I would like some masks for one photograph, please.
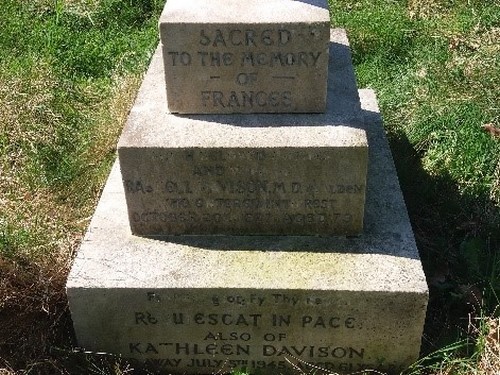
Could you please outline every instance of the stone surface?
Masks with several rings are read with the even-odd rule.
[[[226,0],[168,0],[160,19],[160,33],[163,49],[168,97],[168,106],[171,112],[180,113],[258,113],[321,112],[325,110],[326,84],[330,19],[326,0],[295,1],[291,0],[254,0],[250,1]]]
[[[166,95],[161,81],[162,65],[158,50],[153,59],[118,145],[119,156],[126,194],[132,233],[142,235],[181,234],[235,234],[357,235],[362,232],[363,225],[368,147],[346,35],[341,31],[335,29],[332,33],[330,73],[327,111],[323,114],[288,114],[179,116],[162,110]]]
[[[361,368],[378,368],[395,372],[418,358],[428,296],[428,290],[409,220],[373,92],[362,89],[361,98],[370,149],[366,200],[365,231],[357,238],[288,236],[173,236],[154,239],[133,236],[129,228],[123,188],[117,164],[112,172],[68,278],[67,292],[78,344],[87,350],[121,354],[125,358],[132,358],[169,373],[213,373],[235,367],[258,368],[269,374],[298,372],[287,361],[296,363],[307,371],[311,370],[304,362],[320,366],[330,372],[353,372]]]

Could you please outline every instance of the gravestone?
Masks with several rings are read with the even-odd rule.
[[[193,57],[200,47],[189,43],[184,50],[168,46],[171,39],[176,46],[176,30],[192,30],[197,37],[211,35],[212,52],[244,54],[252,51],[233,44],[224,52],[221,48],[222,39],[236,45],[248,29],[268,41],[266,30],[288,30],[286,54],[306,48],[301,38],[295,47],[295,36],[324,21],[325,2],[277,0],[281,7],[311,7],[311,16],[299,22],[292,12],[283,12],[289,19],[280,21],[256,7],[252,9],[259,17],[216,21],[215,9],[227,9],[220,2],[192,2],[206,5],[207,25],[175,0],[169,0],[161,19],[162,47],[156,50],[119,142],[119,165],[115,164],[68,278],[67,292],[78,343],[87,350],[114,353],[165,373],[211,373],[239,368],[268,373],[297,373],[295,365],[307,372],[317,366],[331,372],[349,373],[369,368],[395,372],[412,363],[418,357],[428,296],[427,287],[374,94],[356,87],[347,38],[343,30],[331,30],[329,38],[328,78],[324,77],[327,92],[324,112],[317,114],[227,114],[248,111],[220,108],[218,114],[205,113],[200,87],[214,84],[206,74],[221,76],[208,91],[234,91],[236,69],[231,65],[210,70],[187,64],[192,75],[203,73],[195,87],[182,94],[183,84],[168,81],[187,71],[168,72],[183,50]],[[278,67],[263,66],[254,71],[272,88],[255,83],[256,90],[280,90],[266,74],[281,74]],[[302,106],[301,89],[287,88]],[[311,80],[301,73],[316,74],[308,70],[296,74],[297,79]],[[300,112],[318,112],[307,104]],[[182,23],[183,11],[193,17]],[[254,1],[260,8],[268,2]],[[268,35],[278,37],[279,31]]]

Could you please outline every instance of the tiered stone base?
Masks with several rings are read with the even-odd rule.
[[[428,297],[428,290],[391,154],[384,132],[374,93],[370,90],[361,90],[358,95],[361,100],[355,127],[365,131],[369,147],[363,234],[356,237],[272,236],[158,236],[154,238],[139,237],[131,234],[124,190],[118,164],[113,168],[89,228],[76,258],[67,283],[68,298],[79,345],[87,350],[119,354],[164,371],[178,373],[210,373],[243,366],[252,371],[259,369],[270,374],[296,372],[289,361],[307,369],[308,364],[321,367],[331,372],[354,372],[368,367],[394,371],[408,365],[418,357]],[[339,76],[331,77],[330,85],[352,94],[354,79],[351,62],[338,65]],[[345,34],[337,29],[332,46],[333,61],[349,57]],[[352,96],[327,104],[334,109],[349,104]],[[156,103],[152,102],[139,104],[162,107],[163,103]]]

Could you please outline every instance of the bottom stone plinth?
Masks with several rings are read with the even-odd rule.
[[[230,236],[175,236],[150,239],[131,235],[120,172],[117,164],[113,169],[71,271],[67,284],[68,297],[78,344],[86,350],[112,353],[137,360],[156,370],[172,373],[212,373],[238,368],[271,373],[297,373],[291,362],[309,371],[308,364],[320,367],[330,372],[348,373],[371,367],[395,373],[418,358],[428,298],[428,290],[389,148],[384,133],[374,94],[369,90],[361,90],[360,94],[370,148],[367,184],[364,233],[360,237]]]

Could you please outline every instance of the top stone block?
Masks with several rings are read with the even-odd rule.
[[[319,113],[325,111],[326,103],[327,77],[330,18],[326,0],[175,0],[168,0],[159,21],[169,110],[173,113],[194,114],[223,113]]]

